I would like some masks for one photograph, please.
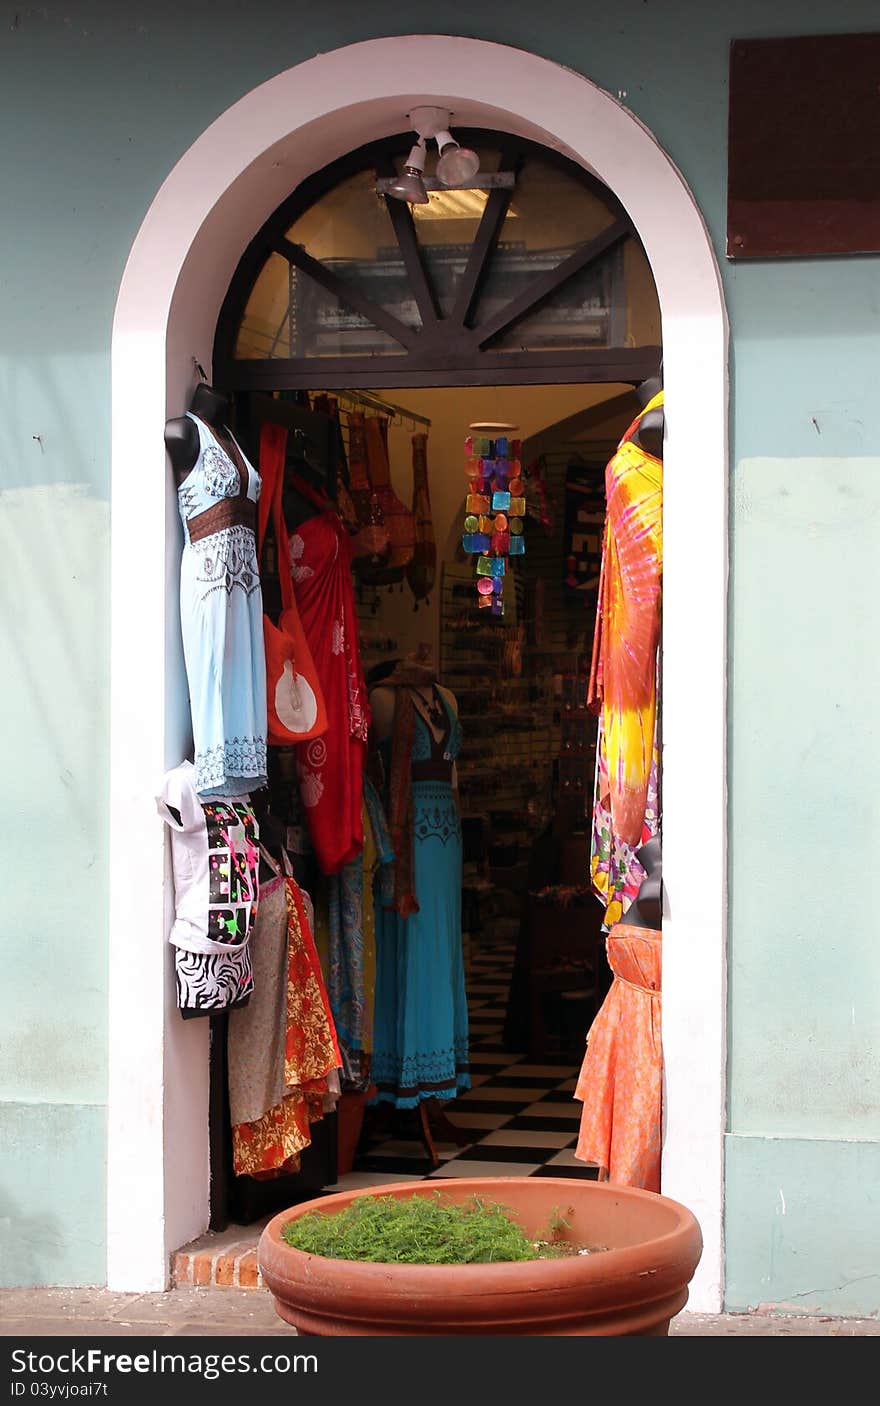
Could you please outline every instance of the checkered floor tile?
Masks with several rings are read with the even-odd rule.
[[[413,1178],[438,1179],[474,1176],[544,1176],[596,1179],[597,1169],[574,1157],[581,1107],[573,1095],[578,1069],[569,1061],[548,1059],[538,1063],[503,1048],[502,1037],[514,952],[512,945],[495,947],[472,958],[467,979],[470,1019],[470,1053],[473,1088],[444,1107],[450,1122],[471,1138],[466,1144],[436,1142],[441,1165],[434,1171],[414,1127],[402,1132],[399,1126],[385,1137],[377,1137],[361,1149],[352,1175],[397,1181],[402,1174]]]

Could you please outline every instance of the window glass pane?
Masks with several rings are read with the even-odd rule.
[[[624,284],[626,295],[626,346],[659,346],[662,340],[660,308],[653,277],[647,257],[638,239],[631,238],[624,244]]]
[[[467,189],[428,191],[428,205],[411,206],[422,256],[434,289],[441,316],[449,316],[454,305],[458,280],[466,266],[488,197],[488,191]],[[480,159],[480,172],[493,173],[499,169],[500,154],[497,149],[475,147]],[[432,173],[435,166],[433,146],[426,167],[426,173]]]
[[[612,201],[570,172],[540,158],[528,158],[520,172],[507,216],[475,309],[474,325],[485,322],[530,286],[537,278],[558,266],[578,248],[613,223],[618,215]],[[490,344],[495,350],[605,345],[609,344],[613,254],[596,266],[590,267],[562,286],[543,307],[525,317]]]
[[[396,340],[321,286],[308,275],[293,267],[290,274],[291,292],[291,356],[298,357],[381,355],[385,356],[404,355],[405,349]]]
[[[334,356],[403,355],[404,349],[395,339],[349,307],[308,275],[291,265],[281,255],[271,254],[257,281],[248,302],[237,343],[236,356],[243,358],[289,358]]]
[[[290,357],[289,298],[289,264],[280,255],[270,254],[251,292],[239,331],[234,355],[240,359],[286,358]]]
[[[618,218],[618,208],[610,192],[585,175],[540,154],[527,156],[520,168],[497,245],[479,284],[471,324],[483,325]],[[486,351],[573,350],[590,347],[659,345],[661,338],[660,311],[652,274],[640,242],[633,235],[576,275],[483,347]],[[422,325],[386,200],[375,193],[376,173],[372,165],[338,183],[290,226],[286,236],[359,294],[394,315],[406,327],[419,332]],[[406,356],[406,349],[346,303],[343,288],[338,297],[274,252],[267,259],[251,293],[237,339],[236,356],[249,359],[337,356]],[[429,192],[429,204],[410,206],[416,240],[442,317],[452,314],[461,276],[469,260],[490,191],[444,189]],[[500,140],[488,135],[477,147],[481,172],[494,173],[501,168]],[[429,176],[436,167],[436,151],[430,148],[426,169]],[[399,172],[407,156],[399,149],[393,160]]]
[[[301,246],[345,282],[350,282],[359,292],[392,313],[408,327],[418,329],[421,325],[418,309],[410,288],[384,197],[377,195],[375,171],[372,167],[344,180],[321,198],[287,230],[287,238]]]
[[[485,346],[487,351],[543,349],[570,350],[611,345],[611,311],[614,258],[612,254],[568,279],[550,298],[516,322]],[[512,260],[509,269],[512,286],[518,270]]]

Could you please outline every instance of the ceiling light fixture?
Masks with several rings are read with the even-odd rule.
[[[387,193],[413,204],[428,204],[428,196],[422,179],[427,151],[424,138],[420,135],[418,141],[411,149],[404,166],[402,175],[395,178],[387,187]]]
[[[447,129],[435,134],[440,158],[437,163],[436,174],[446,187],[450,187],[474,178],[479,170],[479,156],[473,150],[461,147]]]
[[[414,108],[408,117],[419,140],[411,149],[401,176],[382,182],[382,192],[413,204],[428,204],[428,195],[423,177],[428,141],[435,140],[439,154],[435,178],[443,188],[451,188],[474,180],[479,170],[480,161],[477,152],[460,146],[449,130],[450,110],[427,106]]]

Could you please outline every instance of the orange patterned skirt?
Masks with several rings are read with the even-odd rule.
[[[574,1096],[584,1103],[575,1155],[604,1169],[610,1181],[660,1192],[662,1089],[661,1002],[661,933],[619,922],[607,935],[607,955],[615,979],[589,1032],[586,1052]]]
[[[288,914],[288,955],[284,1099],[255,1121],[233,1126],[233,1161],[235,1174],[257,1176],[298,1169],[299,1154],[311,1141],[311,1124],[322,1117],[330,1090],[330,1077],[340,1065],[338,1043],[316,949],[300,889],[290,876],[285,879]]]

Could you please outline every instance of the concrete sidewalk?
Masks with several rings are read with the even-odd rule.
[[[60,1288],[0,1290],[0,1336],[26,1338],[35,1336],[84,1337],[128,1337],[293,1336],[294,1332],[277,1317],[269,1291],[181,1287],[162,1294],[123,1294],[101,1289],[70,1289]],[[682,1313],[672,1323],[673,1336],[880,1336],[880,1319],[851,1319],[759,1313],[712,1315]]]

